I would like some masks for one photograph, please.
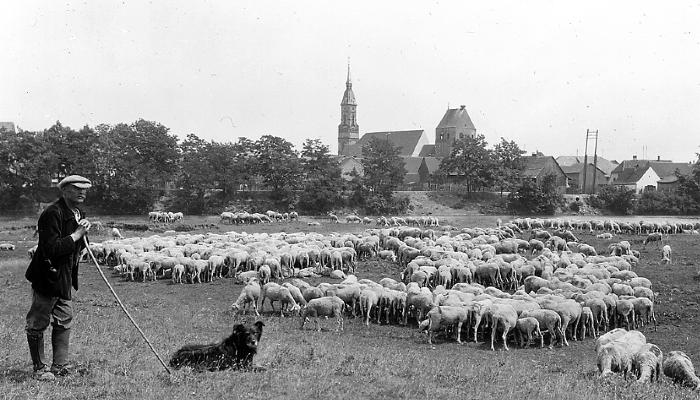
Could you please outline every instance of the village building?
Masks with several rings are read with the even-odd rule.
[[[562,168],[557,162],[555,158],[551,156],[546,156],[538,152],[531,155],[522,157],[523,163],[523,168],[521,171],[521,179],[526,180],[530,180],[540,185],[541,185],[546,176],[553,175],[557,192],[562,194],[566,192],[568,182],[566,174]]]
[[[684,163],[675,163],[669,160],[663,160],[659,157],[655,160],[641,160],[635,156],[630,160],[624,160],[611,172],[612,185],[621,186],[639,193],[649,190],[670,190],[678,185],[678,175],[690,175],[692,171],[692,164]]]

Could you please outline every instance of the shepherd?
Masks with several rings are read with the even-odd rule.
[[[85,201],[87,189],[92,186],[90,179],[77,175],[69,175],[59,182],[58,187],[61,193],[59,199],[47,207],[40,215],[37,226],[39,237],[38,246],[33,256],[25,275],[32,284],[32,302],[26,318],[26,334],[35,377],[40,380],[55,380],[55,376],[64,376],[70,373],[68,362],[70,336],[74,312],[72,302],[72,289],[78,290],[78,266],[81,251],[85,248],[86,238],[92,224],[85,218],[85,214],[79,207]],[[53,362],[50,368],[47,364],[44,351],[44,332],[50,324],[52,325],[51,341],[53,352]]]

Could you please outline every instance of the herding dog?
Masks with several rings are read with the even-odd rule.
[[[224,370],[229,368],[238,369],[252,369],[252,360],[257,351],[257,346],[261,337],[264,324],[262,321],[258,321],[251,326],[246,327],[242,324],[235,324],[231,336],[218,343],[214,343],[206,345],[187,345],[178,350],[172,357],[169,365],[176,369],[187,366],[199,371],[207,370],[211,371]]]

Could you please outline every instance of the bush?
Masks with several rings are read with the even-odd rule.
[[[508,205],[510,210],[517,213],[553,215],[558,207],[561,207],[564,203],[563,196],[557,192],[554,183],[554,177],[550,175],[543,179],[541,186],[534,182],[529,180],[525,180],[512,192],[508,196]]]
[[[591,206],[597,208],[604,209],[621,214],[631,214],[635,207],[636,196],[634,191],[621,186],[608,185],[602,187],[597,195],[590,196],[588,201]]]

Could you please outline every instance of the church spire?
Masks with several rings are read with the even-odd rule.
[[[356,144],[359,139],[359,126],[356,120],[356,109],[357,105],[352,86],[350,70],[350,61],[348,57],[346,88],[341,101],[341,122],[338,128],[338,155],[350,155],[352,151],[352,147]]]
[[[348,56],[347,74],[346,86],[350,88],[352,87],[351,77],[350,70],[350,60]]]

